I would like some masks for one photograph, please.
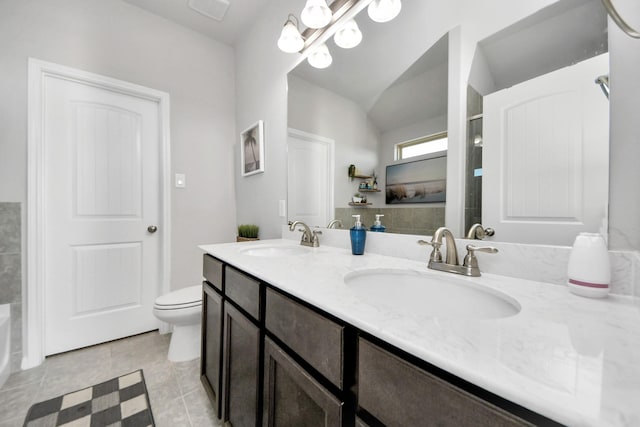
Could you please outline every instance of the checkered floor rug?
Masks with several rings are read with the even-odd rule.
[[[104,427],[108,426],[139,427],[155,426],[153,418],[142,370],[139,370],[96,385],[42,402],[34,404],[29,410],[23,427],[56,427],[60,426],[73,427]]]

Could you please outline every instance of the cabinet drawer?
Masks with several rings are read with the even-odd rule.
[[[203,258],[203,275],[206,281],[210,283],[219,290],[222,291],[222,278],[223,264],[211,256],[206,253]]]
[[[266,328],[323,375],[342,390],[343,367],[342,363],[344,346],[344,328],[336,323],[276,292],[271,289],[267,289],[266,298]]]
[[[241,307],[255,319],[259,320],[260,282],[227,265],[225,272],[225,295],[230,299]]]
[[[358,394],[358,405],[374,416],[386,425],[401,426],[412,426],[423,425],[426,419],[431,425],[446,426],[456,426],[471,425],[480,427],[489,426],[511,427],[532,425],[517,417],[403,360],[365,340],[360,337],[358,347],[358,377],[359,381]]]

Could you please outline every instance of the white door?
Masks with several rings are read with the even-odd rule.
[[[570,245],[578,233],[583,231],[600,232],[607,219],[609,147],[609,104],[599,86],[594,83],[596,77],[609,73],[608,54],[604,54],[484,97],[483,136],[483,182],[482,221],[484,226],[496,229],[493,239],[500,241]]]
[[[50,75],[44,83],[43,110],[44,172],[45,258],[44,265],[45,319],[45,354],[53,354],[155,329],[159,326],[152,312],[153,303],[161,287],[161,229],[154,233],[148,231],[148,226],[159,226],[161,181],[158,103],[153,101]]]
[[[311,227],[326,227],[328,223],[333,217],[333,178],[334,174],[333,141],[326,138],[291,129],[289,129],[288,145],[287,149],[288,159],[288,221],[302,221]]]

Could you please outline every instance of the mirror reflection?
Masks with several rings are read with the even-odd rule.
[[[564,71],[607,52],[606,14],[599,1],[562,0],[478,43],[469,75],[466,110],[467,120],[466,141],[447,141],[465,146],[465,206],[454,206],[446,202],[386,204],[386,166],[446,156],[446,147],[435,148],[430,153],[407,159],[401,158],[402,150],[422,141],[427,148],[432,140],[446,140],[449,102],[449,54],[453,54],[446,33],[424,53],[404,55],[389,47],[388,39],[406,39],[412,35],[402,34],[401,20],[395,25],[376,26],[363,17],[356,18],[364,36],[361,46],[345,51],[328,44],[335,62],[325,70],[313,69],[304,61],[288,75],[288,121],[289,133],[288,218],[323,227],[333,219],[342,219],[345,228],[350,227],[352,214],[361,214],[366,227],[372,225],[376,214],[384,214],[382,221],[388,232],[430,235],[436,228],[445,225],[445,209],[464,211],[465,231],[475,222],[496,229],[495,241],[570,245],[578,231],[597,231],[606,220],[608,169],[608,103],[594,79],[608,73],[608,58],[602,57],[594,67],[581,70],[585,78],[580,92],[571,99],[554,99],[555,94],[575,91],[562,85],[562,79],[553,89],[546,80],[536,83],[536,79]],[[505,125],[504,111],[509,110],[512,117],[528,109],[545,111],[549,108],[565,108],[568,112],[541,118],[532,116],[509,121],[510,140],[498,141],[495,129]],[[531,80],[528,90],[539,95],[519,98],[504,94]],[[586,130],[580,126],[599,118],[599,128]],[[571,109],[576,96],[582,99],[583,110]],[[542,234],[532,225],[542,222],[550,231]],[[565,232],[548,226],[556,224],[569,225]],[[572,136],[548,138],[561,132],[573,132]],[[528,107],[514,110],[513,106],[523,104],[527,98]],[[355,203],[356,192],[367,204]],[[511,223],[518,223],[521,227],[507,230]],[[508,179],[495,179],[505,176],[505,171],[512,171]],[[582,140],[579,136],[585,133],[593,137]],[[509,162],[498,162],[508,153]],[[356,168],[355,173],[348,173],[350,164]],[[545,96],[535,84],[545,87]],[[548,103],[530,102],[545,98]],[[447,162],[461,161],[447,156]],[[411,13],[409,3],[403,13]],[[297,149],[291,142],[298,138]],[[586,152],[591,158],[583,161]]]

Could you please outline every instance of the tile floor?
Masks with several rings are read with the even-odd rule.
[[[200,382],[199,369],[199,359],[190,362],[172,363],[166,359],[170,335],[159,335],[156,331],[46,358],[43,364],[30,370],[14,372],[0,390],[0,427],[21,427],[28,409],[34,403],[90,386],[138,369],[143,369],[153,414],[157,427],[196,427],[221,426],[213,412],[205,392]]]

